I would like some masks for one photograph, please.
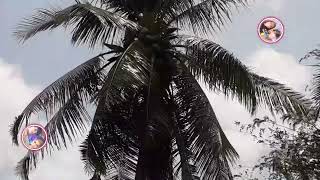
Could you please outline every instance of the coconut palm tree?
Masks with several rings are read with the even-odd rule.
[[[199,37],[217,30],[229,19],[232,8],[242,5],[246,6],[246,1],[236,0],[95,0],[91,2],[77,1],[72,5],[64,9],[49,9],[41,10],[35,15],[23,21],[15,33],[20,40],[25,41],[41,31],[51,30],[61,26],[71,28],[72,44],[87,44],[93,48],[100,45],[105,47],[103,53],[83,63],[54,82],[37,95],[16,119],[11,130],[14,144],[18,144],[18,135],[23,124],[28,125],[33,114],[45,112],[48,121],[45,127],[48,134],[48,147],[40,152],[30,152],[18,163],[17,172],[23,179],[28,179],[29,172],[37,165],[40,154],[63,148],[79,134],[86,132],[86,127],[91,126],[87,138],[80,146],[86,173],[92,174],[92,180],[102,179],[171,180],[175,179],[190,180],[198,179],[205,180],[225,180],[232,179],[229,163],[235,162],[238,155],[223,132],[208,100],[197,80],[203,81],[210,90],[223,93],[228,97],[237,98],[253,115],[259,105],[266,105],[273,113],[294,113],[302,116],[307,113],[310,104],[302,96],[281,84],[253,73],[235,57],[216,43]],[[189,35],[183,35],[182,31],[190,31]],[[93,119],[89,114],[94,111]]]

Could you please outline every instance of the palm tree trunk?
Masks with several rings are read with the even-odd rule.
[[[162,133],[162,131],[166,131],[164,126],[161,126],[161,121],[167,121],[168,117],[164,114],[166,114],[159,101],[160,100],[159,96],[152,96],[150,103],[151,108],[150,109],[150,116],[148,120],[146,120],[145,129],[140,135],[141,143],[139,154],[137,167],[135,180],[160,180],[167,179],[169,170],[168,165],[170,161],[171,149],[171,138],[166,133]],[[150,124],[155,124],[155,128],[161,129],[160,133],[156,132],[151,132]]]
[[[171,140],[169,131],[165,125],[169,120],[168,114],[165,109],[161,98],[165,89],[161,82],[159,73],[152,69],[149,85],[147,90],[146,101],[146,108],[144,121],[141,125],[140,135],[139,136],[141,144],[139,154],[135,180],[162,180],[168,178],[168,165],[170,161],[171,149]],[[154,66],[155,57],[156,56],[152,55],[151,62],[152,66]],[[156,131],[152,130],[154,127]]]

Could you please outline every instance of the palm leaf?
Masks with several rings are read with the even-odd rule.
[[[182,11],[176,8],[173,9],[178,10],[175,16],[171,17],[169,21],[168,20],[169,24],[175,23],[179,27],[186,29],[191,28],[195,34],[206,33],[210,32],[216,28],[221,28],[227,20],[231,20],[231,10],[238,7],[239,5],[243,6],[247,6],[247,0],[204,0],[196,1],[192,0],[192,6],[184,8]],[[183,0],[178,2],[184,2]]]
[[[98,102],[104,99],[108,99],[107,101],[103,100],[105,103],[110,104],[116,102],[124,97],[127,93],[133,93],[139,90],[148,83],[150,70],[150,64],[144,55],[140,52],[142,47],[139,46],[139,42],[135,41],[130,45],[120,54],[116,64],[112,67],[108,73],[106,78],[104,79],[104,83],[100,91],[96,94],[92,100]]]
[[[45,127],[48,133],[48,142],[51,148],[54,144],[59,150],[61,147],[61,141],[65,147],[67,138],[71,141],[78,131],[83,132],[86,124],[90,119],[90,117],[87,112],[84,102],[80,99],[78,90],[73,92],[65,103],[59,109]],[[118,73],[113,76],[113,88],[110,92],[116,97],[109,96],[112,102],[122,102],[133,95],[129,94],[137,91],[130,91],[132,88],[136,90],[141,86],[141,80],[147,76],[148,65],[136,54],[130,55],[126,53],[127,60],[122,65]],[[108,132],[108,130],[112,130],[116,132],[115,126],[111,124],[112,126],[106,124],[106,127],[99,132],[96,128],[94,132],[89,133],[87,140],[83,144],[82,148],[86,149],[86,153],[91,152],[90,158],[95,157],[91,154],[94,152],[87,149],[94,149],[94,146],[98,146],[100,142],[98,139],[104,136],[104,132]],[[28,154],[17,167],[17,171],[19,171],[21,177],[27,179],[29,172],[37,163],[37,155]],[[97,156],[99,161],[93,161],[95,165],[100,164],[98,162],[103,165],[101,161],[109,155],[114,161],[118,161],[119,155],[117,152],[121,152],[125,153],[123,144],[115,144],[115,147],[109,147],[105,144],[102,149],[108,149],[108,153]],[[95,119],[97,119],[103,115],[106,118],[99,121],[94,119],[92,127],[96,127],[101,128],[102,124],[107,120],[105,115],[109,115],[122,114],[117,110],[121,110],[119,107],[109,113],[104,111],[101,112],[101,106],[105,108],[104,106],[110,107],[111,103],[107,106],[102,100],[106,101],[108,99],[100,99],[96,113]],[[103,174],[102,168],[105,170],[109,168],[114,169],[114,165],[110,165],[110,162],[101,168],[92,169],[92,172],[97,171],[101,174]],[[133,171],[134,164],[131,160],[135,157],[132,154],[131,158],[126,160],[128,170]],[[119,138],[117,134],[111,134],[112,136],[104,138],[111,140]],[[116,66],[116,62],[106,76],[106,80],[111,73],[113,75],[113,70]],[[120,57],[109,58],[109,62],[118,61]],[[97,70],[100,71],[111,63],[108,63],[101,68]],[[129,131],[127,126],[123,128],[124,132]],[[90,94],[90,98],[94,94],[98,93],[98,90]],[[128,107],[128,103],[126,102],[121,106]],[[94,138],[93,134],[99,134],[98,138]],[[44,151],[40,151],[43,157]],[[125,91],[123,89],[123,88],[130,88]],[[117,99],[117,101],[112,101],[112,99]],[[120,93],[118,92],[125,92],[126,94]],[[88,164],[86,169],[89,170]],[[130,103],[134,105],[137,103]],[[87,77],[82,79],[88,79]],[[102,82],[106,84],[108,82]],[[110,129],[104,129],[108,127]],[[93,144],[92,141],[96,141]],[[34,164],[28,164],[32,162]]]
[[[138,153],[134,150],[134,146],[130,149],[126,146],[127,140],[123,138],[124,135],[131,138],[133,136],[128,136],[127,132],[129,131],[129,123],[125,118],[129,116],[123,116],[123,111],[128,111],[128,102],[125,102],[112,108],[112,112],[105,109],[104,103],[100,103],[97,108],[96,112],[89,135],[85,142],[81,146],[82,158],[85,163],[86,171],[91,174],[95,172],[101,175],[107,175],[107,170],[115,168],[111,161],[119,162],[119,153]],[[73,98],[71,98],[67,104],[58,111],[45,127],[48,133],[48,142],[50,146],[54,145],[60,149],[60,142],[61,140],[66,147],[66,138],[72,141],[70,134],[74,136],[74,131],[75,127],[83,130],[85,126],[83,123],[84,119],[90,120],[90,117],[80,102]],[[38,155],[40,154],[44,157],[45,150],[43,148],[38,154],[30,152],[21,160],[16,168],[18,174],[22,179],[27,180],[30,171],[35,168],[38,162]],[[134,171],[134,162],[130,161],[136,156],[130,155],[131,159],[124,159],[126,164],[128,165],[127,170]],[[125,127],[121,127],[123,131],[121,135],[119,135],[119,125],[125,125]],[[120,123],[124,121],[127,123]],[[119,120],[119,122],[114,120]]]
[[[98,105],[90,132],[86,140],[81,146],[82,161],[84,160],[86,172],[90,173],[94,172],[106,177],[109,179],[114,179],[120,176],[127,177],[123,179],[134,179],[134,174],[136,167],[137,157],[138,153],[137,148],[139,147],[136,135],[137,131],[134,124],[135,121],[134,114],[135,109],[140,107],[135,94],[123,99],[123,100],[108,106],[101,100]]]
[[[250,78],[250,72],[247,67],[231,54],[223,48],[217,44],[208,40],[190,36],[181,36],[181,41],[177,44],[185,46],[185,52],[181,52],[187,54],[180,57],[184,59],[187,66],[190,70],[193,75],[198,79],[203,81],[211,90],[217,90],[221,91],[228,97],[237,98],[239,102],[243,104],[253,113],[256,109],[257,104],[257,100],[255,94],[255,89]]]
[[[33,99],[16,119],[11,129],[11,133],[14,143],[18,145],[18,134],[22,124],[25,120],[26,126],[29,122],[29,119],[32,114],[40,112],[46,112],[46,114],[54,114],[55,110],[63,106],[71,97],[76,96],[79,101],[86,101],[90,97],[92,93],[96,91],[100,80],[99,69],[103,60],[100,55],[91,59],[80,65],[63,76],[54,82],[46,88]]]
[[[217,179],[218,176],[222,176],[223,174],[227,174],[227,177],[230,177],[230,170],[226,161],[227,159],[233,162],[238,156],[235,150],[222,133],[222,130],[208,100],[200,86],[184,65],[180,65],[180,73],[175,77],[174,81],[177,91],[175,95],[177,107],[178,121],[183,125],[184,135],[187,139],[186,140],[188,149],[192,152],[193,157],[193,161],[197,169],[200,179]]]
[[[278,113],[293,113],[306,116],[310,108],[311,102],[298,93],[289,88],[286,87],[282,84],[273,81],[267,78],[262,77],[252,73],[249,69],[230,53],[220,46],[210,41],[201,39],[194,37],[183,40],[180,44],[185,45],[187,55],[182,56],[186,61],[188,67],[196,78],[202,80],[212,89],[218,89],[228,96],[234,97],[238,98],[239,102],[245,105],[249,109],[251,113],[255,112],[256,108],[259,103],[263,103],[270,109],[272,113],[276,113],[278,109]]]
[[[93,86],[97,86],[99,84],[93,84],[99,77],[98,73],[114,61],[110,58],[108,63],[104,65],[89,76],[85,77],[81,77],[84,81],[71,91],[62,91],[59,93],[64,93],[68,92],[71,94],[62,102],[51,102],[57,104],[52,106],[58,109],[50,120],[45,127],[48,135],[48,144],[47,148],[50,148],[49,152],[55,147],[61,150],[61,141],[66,148],[67,146],[66,139],[68,138],[70,142],[80,132],[84,132],[86,126],[91,119],[86,109],[84,100],[89,98],[84,98],[84,96],[88,96],[94,92],[85,92],[86,94],[81,95],[81,88]],[[19,162],[16,168],[17,173],[23,180],[28,180],[28,176],[30,171],[37,166],[38,159],[38,155],[41,154],[42,158],[44,157],[45,149],[43,149],[38,153],[28,152],[26,156]],[[65,75],[65,79],[63,76],[60,80],[60,83],[57,81],[47,88],[34,99],[34,105],[37,100],[40,101],[44,99],[48,102],[56,99],[53,95],[59,96],[57,91],[52,91],[52,95],[50,97],[50,92],[54,86],[59,86],[57,85],[63,86],[63,82],[67,82],[68,77],[70,81],[74,76],[69,76]],[[76,74],[76,72],[81,73],[81,65],[70,72],[67,74]],[[26,107],[25,113],[35,113],[34,111],[30,111],[32,106],[29,104],[30,108]],[[47,105],[36,109],[38,110],[48,111],[47,109],[48,103]],[[17,123],[12,127],[20,128]],[[20,120],[23,119],[22,117],[27,115],[20,115]],[[90,60],[84,64],[88,65]],[[45,105],[44,103],[40,103],[41,105]],[[18,128],[16,135],[19,131]],[[62,87],[58,87],[61,89],[62,90]],[[28,118],[25,120],[28,121]],[[98,59],[92,58],[96,60]]]
[[[175,112],[172,116],[173,126],[174,131],[174,135],[175,140],[173,144],[173,147],[177,147],[175,150],[174,157],[178,158],[177,157],[178,154],[180,159],[175,161],[180,161],[180,164],[178,163],[175,173],[175,176],[179,177],[179,173],[181,172],[181,178],[184,180],[196,180],[200,179],[197,175],[197,170],[195,166],[192,162],[192,153],[188,148],[186,138],[183,133],[183,124],[179,123],[178,124],[177,118]]]
[[[79,95],[76,90],[70,97],[68,101],[57,111],[47,124],[45,128],[47,132],[48,136],[48,144],[52,147],[54,144],[59,150],[61,147],[61,141],[66,148],[67,146],[66,139],[72,142],[73,138],[79,133],[83,133],[88,125],[91,121],[91,117],[87,111],[88,106],[87,108],[86,103],[89,101],[83,101],[83,99],[79,99]],[[97,69],[96,75],[104,70],[107,66],[116,61],[117,57],[112,57],[108,60],[109,62],[104,65],[98,70]],[[96,91],[92,92],[91,95],[98,90],[97,88]],[[86,83],[90,82],[89,79]],[[86,77],[89,78],[91,77]]]
[[[33,163],[35,163],[37,161],[33,153],[32,155],[32,152],[28,152],[25,157],[21,159],[18,163],[18,164],[16,168],[16,174],[23,180],[29,180],[29,173],[32,168]]]
[[[120,15],[116,13],[112,12],[108,9],[102,9],[92,5],[89,3],[83,3],[77,2],[77,3],[64,9],[53,9],[49,10],[47,9],[39,10],[37,14],[28,19],[25,19],[18,27],[15,33],[18,39],[24,41],[30,38],[38,33],[42,31],[55,29],[60,26],[66,27],[71,26],[73,29],[72,42],[80,44],[81,43],[88,43],[92,46],[96,44],[99,39],[102,43],[110,41],[111,43],[116,35],[126,28],[134,29],[138,28],[137,24],[131,21],[124,18]]]
[[[77,95],[76,95],[68,100],[63,107],[61,107],[47,124],[45,127],[45,129],[48,135],[48,144],[50,145],[45,148],[50,148],[50,152],[54,146],[61,150],[61,140],[66,148],[67,146],[66,139],[68,138],[71,142],[78,132],[84,132],[86,126],[89,122],[91,118],[87,112],[81,100],[77,99]],[[38,153],[28,152],[26,156],[19,162],[16,168],[17,174],[24,180],[28,180],[28,176],[30,171],[37,166],[38,160],[38,155],[40,154],[44,157],[45,150],[43,149]]]
[[[311,109],[312,102],[299,93],[296,92],[282,84],[276,82],[264,77],[259,76],[251,72],[251,78],[256,90],[256,97],[260,100],[258,101],[262,103],[268,107],[272,113],[276,113],[287,114],[297,115],[301,117],[300,120],[305,120]]]

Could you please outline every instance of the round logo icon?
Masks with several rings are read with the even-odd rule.
[[[23,131],[21,135],[21,140],[24,146],[29,150],[33,151],[37,151],[41,149],[46,146],[47,140],[47,135],[46,131],[41,125],[33,124],[28,126],[23,130]]]
[[[278,42],[283,38],[285,29],[283,23],[278,18],[274,17],[267,17],[262,19],[258,26],[258,30],[257,28],[258,34],[259,36],[262,41],[269,44],[273,44]]]

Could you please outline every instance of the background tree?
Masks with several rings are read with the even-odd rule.
[[[256,118],[253,124],[242,124],[237,122],[242,132],[249,132],[254,138],[256,142],[264,144],[270,148],[270,153],[263,156],[261,158],[254,167],[246,167],[242,165],[238,167],[243,170],[234,177],[241,179],[261,179],[262,175],[266,179],[272,179],[276,180],[280,179],[293,180],[310,180],[315,179],[320,176],[320,154],[319,150],[320,146],[320,132],[319,125],[313,122],[311,123],[300,123],[296,128],[290,128],[290,125],[286,126],[278,123],[278,122],[267,117],[261,119]]]
[[[64,9],[45,9],[28,19],[24,20],[15,33],[20,40],[25,41],[41,31],[51,30],[60,26],[72,28],[71,43],[76,44],[87,44],[93,48],[100,45],[106,47],[102,53],[80,65],[57,80],[37,95],[16,119],[11,130],[14,144],[18,144],[18,134],[23,124],[29,125],[31,115],[44,112],[48,121],[45,127],[48,133],[48,146],[46,150],[50,152],[55,149],[60,149],[91,125],[88,136],[81,146],[81,150],[86,172],[92,175],[92,179],[126,179],[146,180],[183,179],[222,180],[232,179],[228,161],[232,162],[239,156],[223,132],[208,100],[197,81],[201,79],[211,90],[223,92],[227,97],[236,98],[253,114],[260,104],[264,104],[273,112],[285,113],[290,112],[304,118],[308,112],[310,103],[299,94],[281,84],[253,73],[230,53],[214,42],[198,37],[220,28],[230,17],[231,9],[239,5],[245,5],[247,1],[235,0],[200,0],[97,0],[92,2],[78,1]],[[18,163],[17,172],[24,179],[28,179],[29,172],[37,165],[39,153],[44,156],[45,150],[38,153],[30,152]],[[88,112],[88,105],[95,105],[95,113],[92,120]],[[182,35],[179,31],[192,30],[191,35]]]

